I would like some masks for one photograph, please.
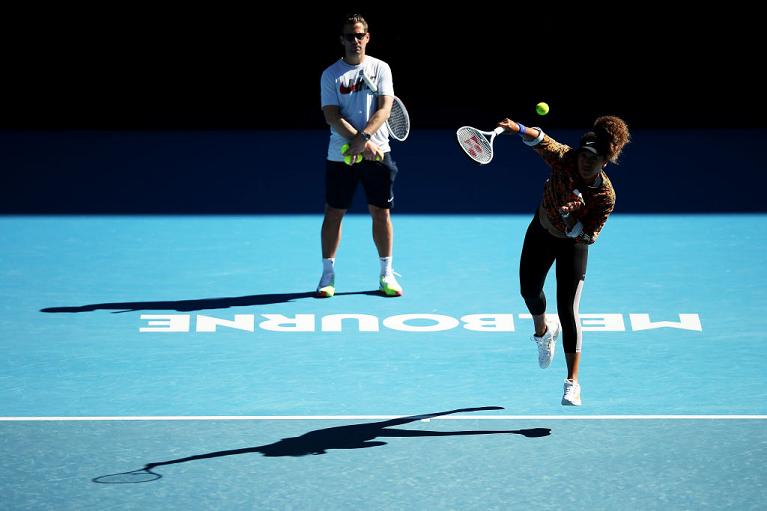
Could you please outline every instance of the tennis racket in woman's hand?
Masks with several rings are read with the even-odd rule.
[[[467,126],[463,126],[457,130],[456,134],[459,145],[471,159],[480,164],[489,164],[493,157],[493,144],[495,137],[505,131],[503,127],[498,127],[491,132],[479,130],[473,127]]]

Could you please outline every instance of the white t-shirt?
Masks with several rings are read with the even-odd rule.
[[[378,107],[377,97],[366,85],[360,74],[363,70],[378,89],[378,95],[394,96],[393,82],[389,65],[381,60],[366,55],[362,63],[358,65],[350,65],[341,59],[324,70],[321,79],[321,107],[332,105],[340,106],[341,116],[345,119],[357,130],[363,130]],[[342,162],[341,147],[348,141],[331,127],[331,132],[327,160]],[[388,127],[384,123],[379,130],[372,134],[371,141],[385,152],[390,152]]]

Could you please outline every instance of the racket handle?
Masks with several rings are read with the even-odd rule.
[[[360,74],[367,87],[370,89],[373,94],[377,94],[377,87],[370,79],[364,71],[365,70],[360,70]]]
[[[504,132],[506,130],[502,127],[498,127],[494,129],[493,133],[496,135],[498,135]]]

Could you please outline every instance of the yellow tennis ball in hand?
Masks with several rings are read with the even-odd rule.
[[[351,165],[361,162],[363,158],[362,154],[357,155],[356,161],[354,161],[354,155],[346,155],[346,153],[349,149],[349,144],[344,144],[341,148],[341,153],[344,159],[344,161],[347,165]]]
[[[535,109],[537,113],[538,114],[542,116],[547,114],[549,111],[549,105],[545,102],[540,102],[536,105]]]

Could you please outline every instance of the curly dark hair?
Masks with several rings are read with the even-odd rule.
[[[603,155],[610,162],[617,164],[619,156],[624,146],[630,142],[630,134],[627,124],[621,118],[614,116],[601,116],[595,120],[592,130],[583,135],[581,139],[581,147],[590,142],[598,147],[599,153]]]

